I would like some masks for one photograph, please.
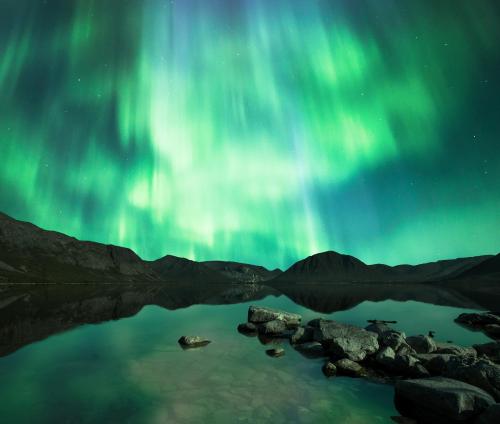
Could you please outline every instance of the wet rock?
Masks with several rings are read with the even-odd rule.
[[[386,324],[382,323],[372,323],[365,327],[365,330],[373,332],[379,335],[379,336],[383,334],[384,332],[393,330]]]
[[[430,353],[434,352],[437,348],[435,342],[431,337],[422,335],[417,335],[419,336],[415,336],[407,337],[406,340],[407,344],[413,348],[417,353]]]
[[[258,328],[259,333],[266,335],[278,335],[282,334],[287,331],[287,327],[285,321],[280,320],[276,319],[271,321],[265,322],[259,325]]]
[[[326,350],[336,357],[349,359],[355,361],[362,361],[366,356],[377,352],[379,346],[376,334],[354,326],[340,323],[335,321],[325,320],[320,320],[313,323],[314,329],[314,340],[322,343]]]
[[[248,335],[256,335],[258,330],[256,325],[248,322],[246,323],[239,324],[237,328],[239,332]]]
[[[211,341],[198,336],[182,336],[178,341],[179,344],[184,348],[191,348],[202,347],[207,345],[212,342]]]
[[[377,354],[375,359],[377,363],[386,368],[390,368],[394,367],[395,358],[396,354],[392,348],[388,346],[382,348]]]
[[[395,387],[395,407],[404,416],[412,418],[424,423],[447,423],[470,422],[486,410],[494,401],[490,395],[479,388],[463,382],[443,377],[434,377],[430,378],[398,381]]]
[[[481,356],[485,356],[489,359],[494,362],[500,362],[500,342],[492,342],[484,344],[477,344],[473,346],[475,350]]]
[[[270,349],[266,350],[266,354],[269,356],[274,357],[280,357],[285,355],[285,352],[283,348],[272,348],[274,349]]]
[[[463,355],[467,355],[476,356],[477,353],[475,349],[470,347],[464,347],[460,346],[450,343],[436,342],[436,349],[434,353],[443,354]]]
[[[271,321],[278,320],[294,323],[296,322],[300,322],[302,318],[300,315],[276,309],[269,308],[256,306],[250,306],[248,310],[248,322],[259,324],[264,323]]]
[[[500,401],[500,366],[486,359],[477,359],[473,357],[464,357],[456,356],[449,361],[444,375],[447,377],[462,381],[480,388],[487,392],[495,398],[497,402]]]
[[[405,338],[405,333],[399,332],[394,330],[390,330],[383,333],[379,336],[379,341],[381,345],[390,347],[396,352],[401,347],[407,345]]]
[[[305,356],[310,358],[314,358],[326,356],[326,353],[321,343],[317,342],[305,342],[307,343],[297,344],[294,347],[295,349]]]
[[[496,404],[489,406],[479,417],[475,422],[475,424],[496,424],[500,423],[500,403],[496,403]]]
[[[290,338],[290,342],[293,344],[300,343],[304,343],[313,341],[314,335],[314,329],[311,327],[305,326],[307,327],[299,327],[291,334]]]
[[[334,362],[334,364],[338,375],[354,377],[364,377],[368,374],[365,368],[356,362],[346,358],[345,358]]]
[[[322,368],[323,374],[328,377],[332,377],[336,375],[337,371],[337,367],[331,362],[330,361],[326,363],[325,363]]]
[[[471,327],[479,328],[487,325],[494,324],[500,325],[500,317],[494,313],[488,312],[486,313],[464,313],[459,315],[455,320],[455,322]]]

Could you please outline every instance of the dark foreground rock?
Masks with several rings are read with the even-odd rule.
[[[184,348],[191,348],[202,347],[207,345],[212,342],[211,341],[198,336],[182,336],[178,341],[179,344]]]
[[[398,411],[404,416],[413,418],[422,423],[469,423],[483,413],[487,408],[495,403],[494,399],[486,392],[472,385],[448,378],[438,377],[398,381],[395,388],[395,405]]]
[[[485,410],[479,417],[475,422],[475,424],[496,424],[500,423],[500,403],[499,403],[492,405]]]
[[[258,332],[257,327],[255,324],[247,322],[248,323],[243,323],[238,325],[238,328],[237,328],[239,332],[248,335],[254,335],[254,337],[257,333]]]
[[[500,342],[490,342],[492,343],[481,344],[477,344],[473,346],[478,355],[482,356],[486,356],[488,358],[493,362],[500,363]]]
[[[500,339],[500,312],[488,312],[484,313],[465,313],[458,316],[454,321],[473,330],[482,331],[490,337],[497,340]]]

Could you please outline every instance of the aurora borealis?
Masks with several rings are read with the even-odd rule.
[[[270,267],[285,267],[304,256],[330,249],[357,256],[368,263],[415,263],[438,259],[500,252],[500,4],[495,0],[322,0],[0,0],[0,210],[15,217],[80,238],[128,246],[148,260],[167,253],[199,260],[224,259],[257,263]]]

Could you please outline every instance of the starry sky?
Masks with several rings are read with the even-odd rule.
[[[128,246],[145,259],[155,259],[167,253],[198,260],[229,259],[283,268],[308,255],[329,249],[354,255],[369,263],[416,263],[438,259],[500,252],[500,2],[492,0],[0,0],[0,210],[18,218],[83,239]]]

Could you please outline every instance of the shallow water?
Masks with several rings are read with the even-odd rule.
[[[376,384],[363,380],[339,377],[326,380],[321,371],[322,359],[306,359],[284,342],[286,356],[279,358],[271,358],[264,354],[267,348],[257,338],[245,337],[236,331],[237,324],[245,321],[249,304],[256,304],[279,308],[302,314],[305,321],[320,316],[364,326],[369,318],[398,320],[396,327],[410,335],[435,330],[437,340],[452,340],[458,344],[467,345],[489,341],[482,333],[471,332],[452,322],[458,314],[471,309],[435,305],[414,301],[363,301],[351,309],[323,315],[298,304],[283,295],[269,294],[262,299],[233,304],[213,305],[193,305],[185,308],[170,310],[154,305],[145,306],[136,315],[114,321],[83,325],[24,346],[0,359],[0,416],[5,423],[63,422],[230,423],[238,422],[309,423],[391,423],[391,415],[398,415],[393,405],[393,389],[391,385]],[[202,349],[182,350],[176,342],[181,335],[203,335],[214,342]],[[52,325],[57,326],[63,318],[51,318]],[[72,319],[69,309],[63,319]]]

